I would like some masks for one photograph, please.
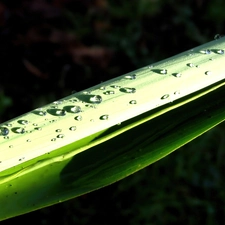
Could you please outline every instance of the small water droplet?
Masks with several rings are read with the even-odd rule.
[[[180,91],[176,91],[175,90],[174,95],[176,95],[180,94]]]
[[[38,124],[37,123],[33,123],[33,126],[38,126]]]
[[[51,141],[56,141],[56,138],[52,138]]]
[[[37,114],[41,116],[46,116],[47,112],[45,111],[38,111]]]
[[[61,132],[63,130],[61,129],[56,129],[56,132]]]
[[[74,119],[78,121],[81,121],[82,120],[82,116],[80,115],[79,115],[74,118]]]
[[[182,76],[182,74],[180,73],[175,73],[173,74],[175,77],[179,77],[178,78]]]
[[[196,66],[192,63],[188,63],[187,66],[192,67]]]
[[[169,96],[169,94],[166,94],[162,96],[161,99],[167,99]]]
[[[9,136],[4,136],[4,139],[9,139]]]
[[[137,104],[137,101],[136,100],[132,100],[128,103],[133,104]]]
[[[126,75],[125,78],[131,80],[137,79],[136,78],[136,74],[132,74],[130,75]]]
[[[210,71],[206,71],[205,74],[207,75],[211,75],[213,73]]]
[[[54,101],[53,104],[58,105],[62,104],[62,101],[60,100],[56,101]]]
[[[136,89],[135,88],[123,87],[125,88],[121,88],[120,91],[127,93],[135,93],[136,91]]]
[[[27,139],[27,142],[31,142],[31,140],[29,139]]]
[[[7,136],[9,133],[9,129],[5,127],[0,127],[0,135],[3,136]]]
[[[19,123],[23,125],[27,125],[29,122],[26,120],[18,120],[18,124]]]
[[[76,126],[71,126],[69,129],[69,130],[74,131],[76,130]]]
[[[37,127],[35,128],[34,129],[39,131],[43,129],[41,127]]]
[[[13,148],[13,145],[9,145],[9,148]]]
[[[8,123],[7,122],[6,126],[11,127],[12,127],[12,124]]]
[[[61,116],[65,116],[66,115],[66,111],[62,109],[58,109],[57,111],[56,109],[56,113],[55,111],[56,115]]]
[[[100,104],[102,101],[102,97],[99,95],[93,95],[95,96],[91,96],[89,100],[91,103],[96,104]]]
[[[20,127],[16,127],[18,128],[13,129],[14,132],[20,134],[24,134],[25,133],[25,129]]]
[[[100,116],[100,119],[103,120],[108,120],[109,116],[110,115],[105,114],[107,115],[104,115]]]
[[[224,50],[223,49],[219,49],[218,51],[217,49],[217,53],[222,55],[223,53],[224,55]]]
[[[200,53],[207,54],[211,54],[211,50],[207,49],[203,50],[201,50]]]
[[[115,91],[111,90],[107,91],[103,93],[107,95],[115,94]]]
[[[118,85],[111,85],[112,88],[118,89],[120,86]]]
[[[70,108],[70,112],[74,113],[78,113],[82,111],[80,106],[74,105],[76,106],[74,106]]]
[[[160,72],[162,74],[167,74],[167,70],[165,69],[161,69]]]
[[[105,90],[105,86],[102,86],[98,89],[102,90]]]
[[[63,134],[59,134],[58,136],[57,134],[57,138],[64,138],[64,135]]]

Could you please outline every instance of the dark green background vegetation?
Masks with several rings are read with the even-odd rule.
[[[224,34],[225,2],[221,0],[179,0],[54,0],[1,0],[0,5],[0,60],[1,64],[0,85],[0,123],[45,104],[63,97],[74,91],[79,91],[94,85],[138,68],[158,61],[212,40],[217,33]],[[1,222],[1,224],[57,224],[97,225],[126,224],[156,225],[173,224],[224,224],[225,214],[225,178],[223,174],[225,164],[224,159],[225,154],[224,123],[169,156],[141,171],[121,181],[102,189],[57,205]]]

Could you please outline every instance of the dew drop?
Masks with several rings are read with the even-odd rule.
[[[100,119],[103,120],[108,120],[109,116],[110,115],[105,114],[107,115],[104,115],[100,116]]]
[[[159,73],[163,74],[167,74],[167,70],[165,69],[163,69],[159,71],[161,72]]]
[[[76,130],[76,126],[71,126],[69,129],[69,130],[74,131]]]
[[[53,104],[58,105],[62,104],[62,101],[60,100],[58,101],[54,101]]]
[[[56,129],[56,132],[61,132],[63,130],[61,129]]]
[[[20,127],[18,127],[14,129],[14,132],[20,134],[24,134],[25,133],[25,129]]]
[[[176,91],[175,90],[174,95],[176,95],[180,94],[180,91]]]
[[[211,75],[213,73],[210,71],[206,71],[205,74],[207,75]]]
[[[56,141],[56,138],[52,138],[51,141]]]
[[[120,87],[119,85],[111,85],[111,87],[116,89]]]
[[[214,36],[214,40],[217,40],[223,37],[224,35],[217,34]]]
[[[105,86],[102,86],[98,89],[102,90],[105,90]]]
[[[98,104],[102,102],[102,97],[99,95],[93,95],[95,96],[91,96],[89,100],[90,102],[94,104]]]
[[[9,145],[9,148],[13,148],[13,145]]]
[[[131,74],[133,75],[126,75],[125,78],[131,80],[137,79],[136,78],[136,74]]]
[[[178,78],[182,76],[182,74],[180,73],[175,73],[173,74],[175,77],[179,77]]]
[[[219,49],[218,51],[217,49],[217,53],[222,55],[223,53],[224,55],[224,50],[223,49]]]
[[[132,100],[128,103],[133,104],[137,104],[137,101],[136,100]]]
[[[59,134],[58,136],[57,134],[57,138],[64,138],[64,135],[63,134]]]
[[[169,96],[169,94],[166,94],[162,96],[161,99],[167,99]]]
[[[39,131],[43,129],[41,127],[37,127],[35,128],[34,129]]]
[[[66,115],[66,111],[62,109],[58,109],[60,110],[56,110],[55,114],[56,112],[56,115],[61,116],[65,116]]]
[[[77,105],[74,106],[70,108],[70,112],[74,113],[78,113],[82,111],[80,106],[75,106]]]
[[[4,139],[9,139],[9,136],[4,136]]]
[[[31,142],[31,140],[29,139],[27,139],[27,142]]]
[[[104,92],[104,94],[108,95],[115,94],[115,91],[112,90]]]
[[[9,129],[5,127],[0,127],[0,135],[3,136],[7,136],[9,133]]]
[[[80,115],[79,115],[74,118],[74,119],[78,121],[81,121],[82,120],[82,116]]]
[[[120,91],[127,93],[135,93],[136,91],[136,89],[135,88],[123,87],[125,88],[121,88]]]
[[[40,111],[36,113],[41,116],[46,116],[47,112],[45,111]]]
[[[199,51],[204,54],[211,54],[211,50],[207,49]]]
[[[192,63],[188,63],[187,66],[192,67],[196,66]]]

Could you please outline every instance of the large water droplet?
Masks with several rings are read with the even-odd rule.
[[[90,102],[94,104],[98,104],[102,102],[102,97],[99,95],[93,95],[95,96],[91,96],[89,100]]]
[[[207,49],[203,50],[201,50],[200,53],[207,54],[211,54],[211,50]]]
[[[103,120],[108,120],[109,116],[110,115],[105,114],[107,115],[104,115],[100,116],[100,119]]]
[[[132,74],[130,75],[126,75],[125,78],[131,80],[137,79],[136,78],[136,74]]]
[[[59,116],[65,116],[66,115],[66,111],[63,109],[59,109],[55,111],[56,115]]]
[[[224,55],[224,50],[223,49],[219,49],[218,51],[217,49],[217,53],[222,55],[223,53]]]
[[[25,133],[25,129],[21,127],[15,127],[17,128],[13,128],[13,131],[16,133],[20,134],[24,134]]]
[[[0,135],[3,136],[7,136],[9,133],[9,129],[5,127],[0,127]]]
[[[123,87],[125,88],[121,88],[120,91],[127,93],[135,93],[136,91],[136,89],[135,88]]]
[[[76,106],[74,106],[70,108],[70,112],[74,113],[78,113],[82,111],[80,106],[74,105]]]

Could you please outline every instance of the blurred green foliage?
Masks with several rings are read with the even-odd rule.
[[[114,77],[181,52],[213,39],[216,33],[224,34],[224,2],[220,0],[211,1],[207,0],[187,0],[183,1],[169,0],[123,0],[119,1],[111,0],[26,0],[10,1],[0,1],[0,49],[1,71],[0,110],[1,122],[9,119],[69,94],[73,90],[78,91]],[[51,224],[57,221],[58,224],[78,224],[107,225],[120,223],[127,224],[159,225],[170,224],[224,224],[225,206],[224,175],[224,123],[169,156],[141,171],[115,184],[64,203],[1,222],[3,224],[21,223],[26,224]]]

